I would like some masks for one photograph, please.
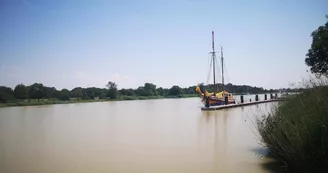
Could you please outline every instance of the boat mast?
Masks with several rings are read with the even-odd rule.
[[[221,62],[222,68],[221,66],[222,70],[222,79],[223,91],[225,87],[224,86],[224,66],[223,62],[224,64],[223,59],[223,50],[221,45]]]
[[[211,51],[212,55],[213,67],[213,75],[214,89],[214,96],[216,92],[216,88],[215,73],[215,55],[214,40],[214,31],[212,31],[212,53]]]

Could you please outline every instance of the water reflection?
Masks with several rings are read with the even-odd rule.
[[[244,172],[248,172],[247,170],[253,170],[257,172],[266,172],[271,170],[261,169],[257,169],[262,166],[262,164],[268,161],[264,158],[259,156],[259,152],[252,149],[261,147],[255,126],[255,117],[262,115],[271,110],[273,103],[268,103],[264,104],[237,108],[214,111],[203,111],[199,122],[201,125],[203,135],[212,135],[212,139],[207,138],[203,139],[203,144],[207,139],[208,145],[212,146],[214,169],[223,172],[237,171]],[[246,170],[240,168],[237,165],[242,165],[247,166]],[[265,154],[263,151],[261,154]],[[235,167],[230,165],[236,165]]]

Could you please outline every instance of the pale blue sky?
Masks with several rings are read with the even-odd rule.
[[[215,39],[218,50],[220,45],[223,45],[229,83],[238,84],[245,84],[267,88],[288,87],[289,82],[298,82],[308,76],[307,69],[304,62],[305,55],[311,43],[310,33],[320,25],[326,23],[325,14],[328,14],[328,0],[320,0],[210,0],[84,0],[0,0],[0,84],[12,87],[20,83],[29,85],[35,82],[41,82],[48,86],[54,86],[58,89],[65,88],[71,89],[77,86],[87,87],[89,86],[104,87],[107,81],[115,81],[120,88],[135,88],[147,82],[152,82],[158,86],[169,87],[176,84],[183,87],[207,81],[209,52],[211,48],[211,30],[215,31]]]

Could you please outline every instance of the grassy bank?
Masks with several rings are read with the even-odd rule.
[[[199,95],[193,94],[183,94],[185,95],[173,96],[126,96],[121,96],[117,99],[110,100],[106,99],[99,99],[95,100],[89,99],[72,99],[64,101],[63,100],[53,99],[48,99],[32,100],[34,99],[26,100],[16,100],[6,103],[0,103],[0,107],[22,106],[44,105],[59,104],[79,103],[99,102],[111,101],[115,101],[134,100],[146,100],[155,99],[174,98],[183,98],[196,97]]]
[[[269,155],[275,158],[280,162],[287,172],[304,173],[317,172],[328,172],[328,86],[316,87],[306,90],[299,94],[287,97],[286,101],[280,103],[270,115],[257,121],[258,129],[264,143],[269,151]]]
[[[0,107],[4,107],[21,106],[28,106],[43,105],[60,104],[78,103],[99,102],[107,101],[109,101],[104,99],[94,100],[80,100],[82,99],[76,100],[69,100],[65,101],[56,99],[46,99],[42,100],[42,99],[40,100],[24,100],[14,101],[6,103],[0,103]]]

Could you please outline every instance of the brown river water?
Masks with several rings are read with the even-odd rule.
[[[89,103],[37,106],[0,108],[0,173],[139,173],[267,173],[272,171],[265,166],[270,160],[260,155],[266,152],[259,142],[259,137],[255,129],[255,117],[265,115],[277,103],[271,103],[213,111],[200,111],[200,98],[190,98],[186,99],[172,99],[110,102]]]

